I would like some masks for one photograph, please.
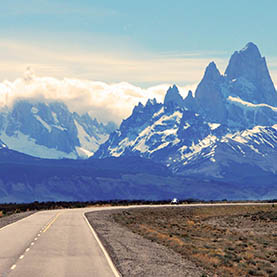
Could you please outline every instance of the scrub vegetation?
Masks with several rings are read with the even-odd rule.
[[[277,276],[277,207],[272,204],[261,206],[228,206],[206,207],[190,207],[144,208],[124,210],[113,215],[115,221],[127,227],[134,232],[152,241],[156,242],[174,250],[206,271],[207,276]]]

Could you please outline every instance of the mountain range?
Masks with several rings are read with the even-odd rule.
[[[93,155],[101,143],[108,139],[109,134],[116,129],[116,125],[111,122],[104,124],[99,122],[91,117],[88,113],[81,115],[70,112],[65,104],[58,102],[47,103],[23,99],[17,101],[11,108],[4,107],[0,113],[0,138],[8,148],[30,155],[43,158],[51,158],[55,159],[64,158],[87,158]]]
[[[93,157],[100,158],[135,155],[152,159],[165,165],[178,175],[205,178],[243,183],[248,178],[257,183],[265,182],[271,184],[276,183],[277,167],[277,94],[268,70],[265,59],[260,53],[256,45],[249,43],[242,50],[233,54],[224,74],[220,73],[213,61],[206,68],[204,75],[195,92],[195,97],[190,91],[184,100],[175,85],[169,88],[162,103],[157,103],[155,99],[147,101],[146,105],[138,104],[134,109],[130,117],[123,121],[119,129],[112,133],[107,141],[100,147]],[[258,177],[263,176],[262,180]]]
[[[255,44],[249,42],[242,50],[234,52],[223,75],[220,73],[215,63],[211,62],[207,67],[203,77],[194,93],[190,91],[186,98],[182,98],[176,85],[169,88],[162,104],[150,98],[145,105],[140,103],[134,107],[131,115],[121,123],[118,129],[111,123],[105,125],[96,121],[87,114],[81,115],[69,112],[63,103],[33,103],[29,101],[19,101],[10,109],[6,109],[0,113],[0,153],[5,153],[5,157],[13,156],[15,150],[43,158],[69,158],[92,157],[83,161],[60,160],[56,161],[33,158],[31,163],[24,162],[19,165],[13,158],[9,160],[9,173],[18,170],[22,173],[17,181],[14,176],[8,180],[4,172],[0,173],[0,199],[20,199],[26,200],[25,192],[29,191],[28,199],[73,199],[80,200],[116,198],[141,199],[163,199],[169,197],[212,199],[268,199],[277,198],[277,93],[269,73],[265,59]],[[30,172],[33,165],[42,170],[36,177],[35,182]],[[37,189],[38,184],[42,185]]]

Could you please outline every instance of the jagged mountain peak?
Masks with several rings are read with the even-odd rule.
[[[240,49],[239,53],[246,56],[250,56],[252,58],[261,58],[261,55],[257,45],[252,42],[248,42],[250,43],[247,43],[245,47],[241,50]]]
[[[157,102],[156,98],[152,98],[154,99],[148,99],[147,104],[146,102],[146,106],[152,106],[157,104]]]
[[[221,75],[215,63],[216,62],[211,62],[207,67],[205,71],[205,73],[203,79],[208,80],[216,80],[220,78],[221,76]]]
[[[166,93],[164,103],[155,105],[149,100],[146,105],[139,104],[131,116],[123,121],[119,129],[112,134],[107,142],[101,145],[96,153],[96,157],[140,156],[158,161],[169,167],[175,173],[183,175],[216,179],[237,180],[244,182],[243,178],[253,176],[255,182],[257,172],[272,179],[277,173],[276,161],[277,137],[276,129],[277,115],[277,108],[272,106],[274,102],[276,91],[272,88],[265,61],[254,43],[248,43],[242,50],[234,53],[230,61],[226,76],[222,75],[213,61],[206,68],[205,73],[194,94],[190,91],[184,100],[175,85],[170,87]]]
[[[194,100],[193,94],[191,90],[189,90],[187,95],[184,100],[186,104],[186,102],[189,102]]]
[[[205,114],[209,119],[215,121],[219,121],[216,119],[220,118],[219,122],[221,122],[226,118],[225,114],[223,102],[223,96],[221,92],[221,85],[224,81],[224,77],[221,75],[214,62],[211,62],[206,68],[204,76],[198,86],[195,92],[195,97],[196,107],[195,111]]]
[[[277,96],[276,91],[268,70],[265,57],[262,57],[258,48],[254,43],[250,42],[241,50],[235,52],[231,57],[228,65],[225,72],[225,76],[226,80],[233,83],[233,89],[232,94],[239,96],[242,99],[256,104],[260,103],[264,103],[275,106],[277,105]]]
[[[134,116],[138,116],[140,114],[145,114],[145,112],[151,112],[154,108],[155,106],[160,105],[157,102],[156,98],[152,98],[154,99],[148,99],[145,105],[140,102],[133,108],[132,115],[130,117]],[[128,118],[124,120],[128,120]]]
[[[195,110],[197,109],[196,106],[195,97],[194,99],[193,94],[191,90],[189,90],[187,95],[185,99],[184,100],[184,105],[187,109],[191,110]]]
[[[184,100],[181,95],[176,85],[174,84],[173,86],[168,89],[164,99],[164,104],[166,108],[175,107],[181,107],[181,109],[184,105]]]
[[[105,141],[110,133],[116,128],[110,124],[105,125],[92,118],[88,113],[81,115],[75,113],[71,113],[66,105],[61,102],[45,102],[34,99],[15,100],[14,105],[0,113],[0,148],[2,142],[11,149],[35,156],[47,158],[82,158],[90,156],[98,149],[99,145]]]
[[[193,94],[191,90],[189,90],[188,93],[187,97],[190,98],[194,97],[193,96]]]
[[[134,107],[133,111],[133,115],[135,113],[140,113],[141,112],[142,114],[144,107],[144,105],[140,102]]]
[[[250,81],[255,80],[258,78],[261,68],[261,67],[265,65],[265,59],[263,58],[262,57],[258,48],[254,43],[250,42],[243,49],[239,51],[235,51],[231,57],[228,65],[225,72],[225,76],[230,80],[235,79],[239,77],[243,77]]]

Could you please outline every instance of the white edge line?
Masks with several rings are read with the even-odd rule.
[[[27,219],[33,216],[38,213],[40,212],[36,212],[32,214],[21,219],[7,225],[2,227],[1,229],[0,227],[0,231],[9,227],[17,223]]]
[[[110,256],[109,255],[103,245],[94,229],[93,229],[85,215],[85,213],[83,213],[83,216],[86,222],[94,236],[101,249],[105,256],[110,267],[112,271],[116,277],[121,277],[121,276],[113,263]]]

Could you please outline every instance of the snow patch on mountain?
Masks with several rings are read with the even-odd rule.
[[[27,154],[37,157],[41,157],[51,159],[58,159],[67,158],[76,159],[78,156],[74,153],[67,153],[53,148],[49,148],[45,146],[41,145],[38,145],[35,140],[36,139],[31,138],[28,136],[19,131],[18,130],[14,136],[9,136],[5,133],[1,133],[0,138],[1,140],[6,142],[10,149]]]
[[[277,93],[272,83],[265,60],[260,54],[258,49],[254,44],[250,43],[242,50],[233,54],[224,75],[221,75],[214,62],[209,64],[201,81],[194,95],[191,91],[183,100],[176,86],[170,87],[165,96],[164,103],[158,103],[149,100],[146,105],[140,104],[135,107],[130,117],[124,120],[118,130],[111,134],[107,142],[101,145],[95,156],[102,158],[111,156],[136,155],[155,160],[166,165],[175,173],[188,176],[198,176],[232,180],[241,176],[255,176],[256,172],[265,176],[271,176],[277,172],[277,134],[276,130],[277,114]]]
[[[35,114],[34,116],[43,126],[43,127],[47,129],[50,134],[52,130],[51,126],[48,125],[39,115]]]
[[[86,157],[88,157],[92,156],[97,149],[98,149],[100,144],[105,142],[108,138],[108,134],[99,134],[97,139],[93,136],[88,135],[88,134],[84,129],[82,125],[77,122],[77,120],[74,120],[74,122],[77,128],[78,133],[78,137],[80,142],[81,147],[78,147],[79,151],[78,150],[79,154],[84,153]],[[81,150],[83,151],[80,152],[80,149]],[[89,148],[90,150],[90,151],[88,150]]]
[[[254,104],[243,100],[238,97],[229,96],[227,99],[227,100],[244,108],[254,109],[261,108],[266,108],[270,109],[274,112],[277,112],[277,107],[274,107],[267,104]]]
[[[212,131],[213,130],[214,130],[221,126],[221,124],[217,123],[209,123],[208,121],[208,124]]]
[[[80,115],[76,113],[71,113],[63,103],[48,103],[22,100],[16,102],[11,109],[7,108],[2,109],[0,113],[0,137],[7,146],[11,149],[31,155],[43,158],[87,158],[93,155],[101,143],[105,142],[109,135],[115,128],[112,123],[105,125],[100,123],[96,120],[91,118],[88,114]]]

